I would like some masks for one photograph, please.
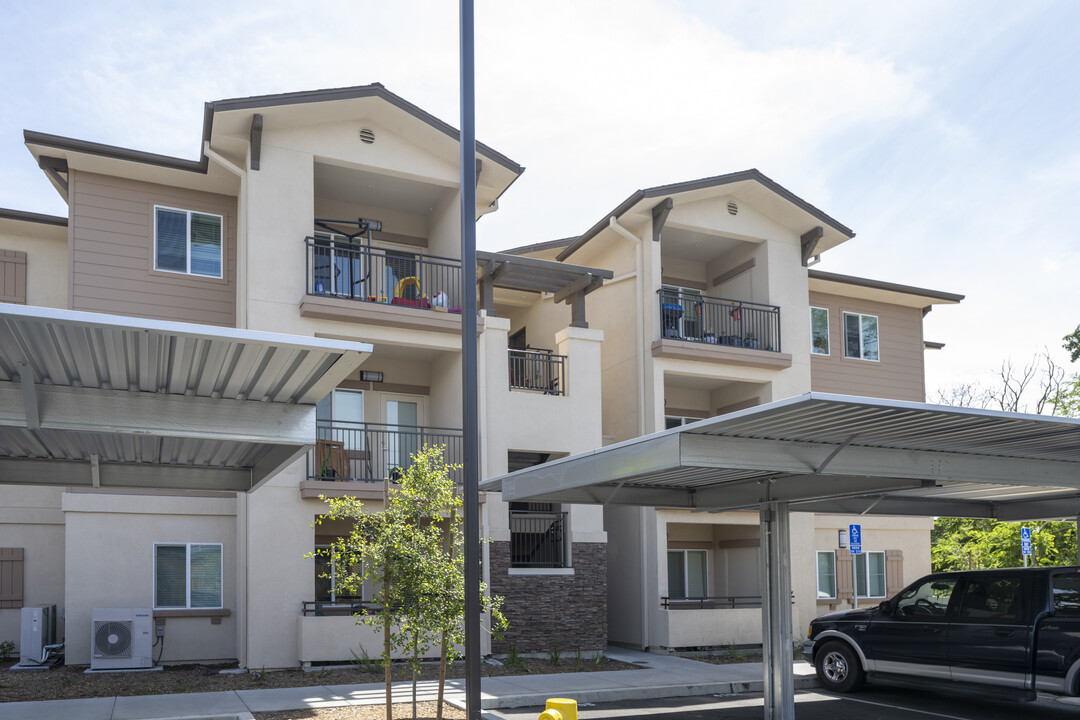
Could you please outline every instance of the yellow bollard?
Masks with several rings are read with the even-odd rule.
[[[544,712],[540,714],[539,720],[578,720],[577,711],[577,704],[575,700],[563,698],[549,698],[546,703],[546,708]]]

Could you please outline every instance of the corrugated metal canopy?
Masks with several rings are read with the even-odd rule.
[[[307,450],[314,441],[314,405],[364,361],[372,345],[63,310],[0,304],[0,483],[133,486],[250,490]]]
[[[1080,505],[1080,420],[812,393],[684,426],[488,480],[481,489],[503,491],[503,499],[691,508],[712,511],[755,507],[769,500],[790,502],[794,510],[823,512],[982,517],[1009,520],[1078,516]]]

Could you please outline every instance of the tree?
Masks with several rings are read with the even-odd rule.
[[[1080,324],[1074,331],[1063,338],[1063,347],[1070,353],[1072,363],[1080,360]]]
[[[939,404],[1016,412],[1042,414],[1048,410],[1055,415],[1063,390],[1067,390],[1071,383],[1065,378],[1065,371],[1045,348],[1022,367],[1015,365],[1011,359],[1003,360],[996,373],[998,380],[989,386],[974,382],[961,383],[938,391],[937,400]]]
[[[368,513],[357,498],[323,498],[330,508],[324,519],[347,519],[353,524],[349,535],[332,544],[325,552],[334,559],[333,567],[340,568],[336,581],[341,588],[354,592],[367,583],[376,587],[373,613],[357,615],[357,622],[382,628],[384,641],[383,660],[385,672],[387,720],[392,720],[391,693],[393,652],[407,656],[413,673],[415,714],[415,683],[424,651],[440,646],[439,716],[444,689],[446,664],[457,658],[457,648],[463,645],[464,563],[462,522],[458,510],[462,502],[439,447],[425,447],[401,476],[399,486],[391,487],[386,481],[384,509]],[[500,611],[501,597],[489,597],[482,585],[483,609],[490,614],[493,629],[500,632],[507,624]]]

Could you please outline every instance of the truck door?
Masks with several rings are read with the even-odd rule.
[[[956,614],[948,630],[948,659],[953,681],[980,683],[1022,689],[1030,687],[1029,636],[1029,622],[1031,614],[1031,575],[1020,573],[995,573],[966,577]]]
[[[947,636],[950,604],[957,582],[957,577],[937,576],[921,580],[904,590],[891,601],[892,613],[875,612],[870,625],[870,669],[877,672],[917,675],[942,679],[950,679],[945,640]]]

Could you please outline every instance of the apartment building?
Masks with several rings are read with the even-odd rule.
[[[19,552],[8,568],[20,578],[0,612],[0,637],[18,639],[19,605],[56,604],[62,611],[68,663],[90,664],[92,615],[97,608],[151,608],[166,637],[153,653],[163,663],[238,660],[242,666],[267,667],[350,660],[357,654],[379,655],[382,640],[352,617],[371,594],[341,595],[313,552],[348,529],[314,521],[326,507],[319,496],[359,496],[370,509],[381,508],[384,479],[394,480],[423,444],[442,445],[450,462],[461,462],[461,307],[477,276],[487,310],[475,321],[479,347],[483,476],[600,446],[600,347],[604,333],[589,325],[585,298],[612,274],[603,270],[481,252],[478,268],[461,268],[457,130],[377,84],[343,89],[208,102],[197,162],[27,131],[26,146],[68,206],[67,218],[0,211],[0,291],[5,302],[63,310],[93,336],[113,337],[115,322],[172,328],[180,334],[235,327],[239,341],[268,332],[316,343],[367,343],[372,351],[317,404],[306,452],[242,492],[208,482],[195,491],[182,483],[221,459],[212,449],[202,459],[174,458],[182,479],[153,487],[111,486],[104,481],[77,486],[22,484],[17,473],[44,465],[4,466],[0,493],[0,547]],[[600,508],[511,508],[494,498],[482,498],[486,581],[507,598],[506,611],[521,652],[559,646],[593,652],[606,646],[605,532]],[[477,144],[477,218],[491,211],[524,168],[491,148]],[[307,358],[280,369],[254,359],[252,400],[310,369]],[[106,436],[98,450],[71,448],[69,461],[118,463],[131,435]],[[555,296],[563,303],[523,336],[510,334],[511,323]],[[56,458],[57,453],[8,441],[4,451],[34,464]],[[17,434],[40,436],[32,421],[8,418]],[[535,594],[558,595],[560,606],[534,604]],[[195,345],[186,346],[199,363],[212,362]]]
[[[381,640],[351,617],[371,595],[342,595],[312,552],[349,529],[315,521],[325,507],[319,496],[352,495],[379,509],[384,479],[394,480],[422,444],[441,444],[451,462],[460,460],[462,294],[477,292],[482,479],[659,430],[812,390],[922,400],[922,314],[959,296],[806,269],[824,252],[853,237],[847,228],[756,171],[639,191],[579,237],[501,253],[478,252],[476,269],[461,267],[457,131],[444,122],[378,85],[217,101],[207,104],[197,161],[26,131],[27,148],[69,208],[66,218],[0,210],[0,302],[40,308],[52,324],[44,331],[85,340],[83,370],[120,362],[101,340],[156,332],[246,343],[287,342],[367,348],[341,377],[327,372],[302,452],[270,449],[274,467],[205,444],[196,452],[166,433],[155,445],[170,470],[147,480],[110,483],[107,474],[51,478],[48,461],[143,468],[131,430],[100,433],[93,445],[49,437],[24,415],[0,415],[2,451],[19,464],[0,465],[0,547],[14,582],[0,589],[0,638],[18,638],[19,606],[54,603],[62,610],[68,663],[91,663],[93,612],[100,608],[151,608],[166,637],[153,653],[164,663],[236,660],[252,668],[340,661],[381,652]],[[484,652],[596,651],[611,641],[654,649],[760,643],[757,514],[505,502],[490,492],[481,497],[485,581],[504,598],[511,631],[501,642],[483,638]],[[863,517],[868,550],[850,583],[837,533],[849,517],[794,516],[796,628],[820,610],[850,604],[853,585],[869,601],[929,569],[929,523],[925,520]],[[492,148],[477,144],[477,219],[492,211],[524,168]],[[267,350],[243,367],[252,386],[230,396],[242,402],[270,396],[291,377],[314,371],[314,359],[275,363]],[[234,357],[208,341],[172,344],[179,369]],[[223,393],[192,370],[176,387],[136,387],[138,398],[174,392],[213,398]],[[17,372],[0,356],[9,391],[24,399]],[[229,465],[228,483],[212,470]]]
[[[960,295],[823,272],[813,268],[824,253],[855,236],[850,229],[758,171],[754,170],[637,191],[580,236],[509,251],[527,256],[608,268],[615,274],[590,299],[590,312],[605,332],[602,354],[604,442],[613,443],[812,391],[918,401],[925,400],[922,317],[936,305],[960,302]],[[677,509],[622,507],[615,496],[605,507],[604,527],[608,534],[609,641],[631,646],[674,650],[761,642],[759,520],[756,509],[716,514]],[[822,611],[851,606],[854,586],[861,602],[877,602],[928,571],[930,520],[918,518],[850,517],[795,513],[791,516],[795,629]],[[866,552],[855,559],[839,543],[849,523],[862,523]]]

